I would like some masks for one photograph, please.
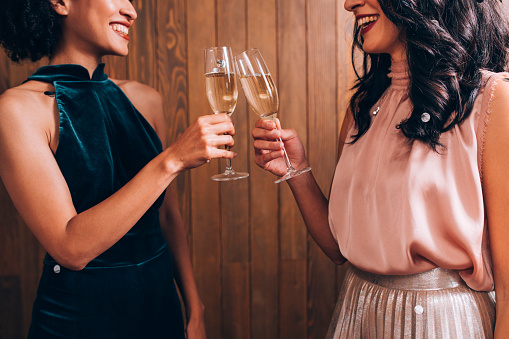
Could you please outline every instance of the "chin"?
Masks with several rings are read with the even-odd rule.
[[[371,46],[368,44],[363,44],[362,46],[362,50],[367,53],[370,54],[383,54],[388,52],[384,49],[375,47],[376,46]]]
[[[129,51],[130,50],[126,47],[125,49],[117,49],[109,51],[108,55],[118,56],[122,56],[124,57],[128,55]]]

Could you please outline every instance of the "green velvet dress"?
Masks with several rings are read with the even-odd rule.
[[[173,278],[172,259],[160,228],[158,211],[164,197],[163,193],[143,216],[117,243],[93,260],[82,271],[73,271],[65,268],[47,254],[34,306],[29,338],[184,338],[183,317]],[[54,84],[59,114],[59,142],[54,156],[70,190],[75,208],[80,213],[108,198],[128,182],[150,161],[162,151],[162,145],[155,131],[137,110],[119,87],[107,78],[103,63],[97,67],[91,79],[85,67],[77,65],[55,65],[42,67],[27,79]]]

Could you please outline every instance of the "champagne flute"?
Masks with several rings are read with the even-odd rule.
[[[243,52],[235,57],[235,62],[237,70],[243,90],[249,104],[253,111],[263,119],[275,121],[278,112],[279,102],[277,90],[273,80],[261,54],[258,49],[254,48]],[[310,167],[304,169],[296,170],[292,165],[283,144],[281,138],[277,138],[283,145],[284,156],[283,156],[287,169],[287,173],[274,182],[279,183],[311,170]]]
[[[236,78],[232,55],[230,47],[213,47],[205,49],[205,76],[206,92],[209,104],[214,114],[226,113],[231,116],[236,107],[238,94]],[[219,174],[212,176],[212,179],[218,181],[227,181],[240,179],[248,177],[250,173],[236,172],[234,171],[231,164],[231,159],[226,159],[226,169],[224,173]],[[229,146],[226,146],[227,150],[231,150]]]

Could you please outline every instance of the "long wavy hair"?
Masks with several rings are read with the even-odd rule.
[[[410,141],[418,140],[428,144],[435,152],[440,145],[440,135],[466,119],[470,114],[481,85],[482,79],[481,69],[497,72],[506,70],[509,47],[509,33],[500,0],[397,0],[379,0],[380,7],[389,20],[399,28],[406,50],[410,79],[409,97],[413,105],[413,111],[408,118],[400,122],[397,126]],[[350,104],[357,131],[351,142],[355,142],[367,132],[371,124],[370,110],[392,82],[388,76],[391,60],[389,54],[369,54],[362,51],[362,40],[359,27],[355,24],[352,52],[352,60],[359,49],[363,56],[361,73],[354,67],[357,78]],[[430,114],[430,122],[423,122],[420,117],[425,112]]]

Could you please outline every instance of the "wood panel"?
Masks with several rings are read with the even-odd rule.
[[[336,7],[339,3],[334,0],[318,0],[308,2],[308,29],[307,33],[308,57],[308,103],[309,113],[308,120],[309,156],[310,162],[314,168],[314,175],[323,192],[327,195],[335,168],[337,138],[338,132],[337,128],[336,81],[337,71],[336,60],[336,36],[327,33],[332,27],[336,28]],[[308,336],[314,338],[324,338],[336,300],[336,278],[335,265],[329,260],[325,256],[314,242],[310,240],[308,254],[308,303],[309,307],[308,328]]]
[[[193,261],[196,268],[195,274],[200,294],[205,306],[205,317],[208,335],[212,338],[222,338],[222,301],[221,294],[222,288],[221,281],[221,239],[219,189],[219,184],[210,180],[211,176],[218,173],[219,169],[217,161],[211,161],[210,163],[191,171],[191,184],[190,188],[191,200],[191,226],[193,231],[192,246]],[[216,8],[215,1],[187,0],[188,81],[189,117],[191,121],[204,114],[211,114],[205,95],[204,70],[204,48],[216,45]]]
[[[126,57],[116,56],[107,56],[102,59],[105,64],[105,72],[109,78],[116,79],[128,79],[128,68],[127,64],[128,60]]]
[[[0,93],[3,93],[6,89],[10,87],[9,82],[9,65],[7,60],[7,56],[6,56],[4,51],[0,49]]]
[[[157,62],[157,90],[161,93],[165,110],[165,119],[167,126],[167,145],[172,144],[185,130],[189,124],[188,117],[188,102],[187,89],[188,85],[187,62],[186,20],[186,0],[171,1],[157,0],[157,24],[156,28],[157,32],[156,56]],[[190,176],[187,172],[178,176],[172,187],[172,191],[176,196],[189,236],[192,237],[192,230],[189,226],[191,215],[189,190],[185,189],[190,185]]]
[[[279,287],[278,270],[279,264],[277,259],[279,255],[278,246],[279,239],[278,222],[278,185],[274,184],[276,177],[262,170],[251,160],[250,172],[251,190],[250,198],[251,214],[251,252],[252,302],[251,306],[252,326],[251,334],[253,339],[277,338],[279,329],[278,316],[279,307],[278,292]],[[277,56],[277,3],[273,0],[247,0],[247,43],[244,49],[258,48],[262,54],[276,84],[278,79]],[[249,108],[247,114],[249,125],[249,130],[246,135],[249,140],[249,154],[251,159],[254,157],[250,133],[258,116]]]
[[[0,338],[19,339],[23,338],[23,313],[22,304],[18,301],[21,300],[20,277],[18,274],[13,276],[0,276],[0,319],[2,319],[2,326],[0,326]]]
[[[327,195],[335,166],[337,140],[352,82],[349,48],[352,22],[340,3],[333,0],[136,0],[133,4],[139,16],[131,30],[130,53],[128,57],[104,57],[107,74],[113,78],[136,80],[156,88],[163,97],[167,127],[167,139],[171,145],[198,116],[212,113],[206,100],[203,67],[203,51],[205,47],[231,45],[234,55],[254,46],[260,49],[278,86],[280,101],[279,114],[283,127],[296,129],[306,148],[314,174]],[[208,337],[213,339],[248,338],[324,338],[344,271],[335,268],[309,238],[296,204],[286,183],[276,185],[274,176],[258,168],[253,160],[251,131],[257,118],[248,108],[244,95],[239,86],[239,101],[233,117],[236,129],[234,150],[239,155],[233,162],[234,170],[250,172],[250,178],[233,182],[217,183],[209,178],[224,170],[225,161],[215,161],[178,176],[172,188],[187,226],[189,243],[199,291],[206,308],[205,315]],[[0,185],[0,327],[0,337],[26,337],[44,252],[15,210],[4,188]],[[8,62],[4,54],[0,53],[0,93],[9,87],[17,85],[47,60],[19,65]]]
[[[249,263],[250,259],[249,186],[248,178],[234,181],[219,183],[221,200],[222,256],[223,262],[222,283],[224,287],[222,296],[223,310],[223,336],[230,338],[250,338],[250,276]],[[217,46],[230,46],[234,54],[244,48],[246,36],[245,31],[245,1],[233,0],[216,0],[217,8],[216,12],[217,22]],[[247,145],[248,141],[246,137],[248,128],[247,123],[245,99],[241,96],[236,109],[232,116],[235,126],[236,133],[234,150],[239,156],[231,162],[235,171],[246,172],[249,156]],[[221,161],[221,171],[224,171],[225,161]]]
[[[130,29],[130,34],[132,41],[129,45],[129,60],[133,61],[128,63],[128,74],[130,79],[135,80],[152,87],[156,87],[157,80],[156,63],[156,56],[155,55],[156,49],[155,45],[157,41],[156,28],[156,22],[157,14],[155,0],[145,0],[141,1],[134,1],[133,5],[138,15],[136,21]]]
[[[283,127],[295,128],[306,148],[308,143],[307,126],[308,111],[307,106],[307,57],[306,34],[306,0],[279,0],[278,25],[279,86],[280,102],[280,116]],[[307,322],[308,318],[307,301],[307,231],[290,189],[285,183],[280,186],[280,226],[281,240],[280,249],[281,255],[280,330],[280,338],[302,338],[307,332]]]

